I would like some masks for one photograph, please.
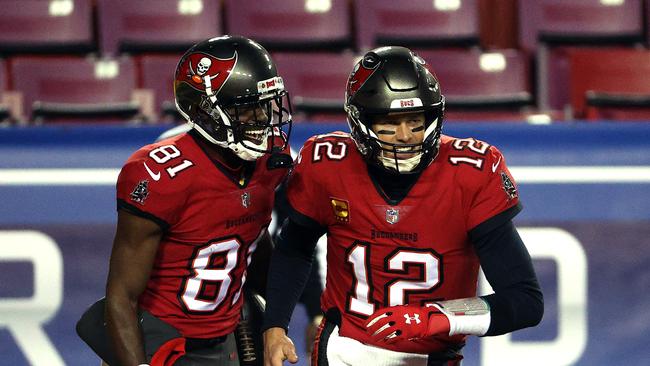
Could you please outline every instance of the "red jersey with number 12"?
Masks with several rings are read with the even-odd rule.
[[[374,346],[363,327],[364,321],[379,308],[405,304],[425,305],[430,302],[476,296],[479,261],[467,233],[487,220],[511,208],[513,217],[519,209],[516,188],[500,152],[486,143],[472,139],[459,139],[442,135],[439,155],[422,173],[405,198],[398,202],[388,200],[369,175],[367,165],[348,134],[336,133],[312,138],[305,143],[289,181],[288,198],[293,209],[327,227],[328,236],[327,255],[327,284],[321,299],[323,311],[336,307],[342,316],[340,334]],[[463,336],[442,336],[397,343],[386,347],[395,351],[417,353],[439,352],[463,341]]]
[[[131,156],[122,169],[117,182],[117,195],[119,207],[159,223],[165,230],[146,289],[139,299],[139,306],[177,328],[183,336],[194,338],[212,338],[231,333],[238,323],[243,299],[241,293],[247,265],[259,239],[270,222],[275,189],[287,173],[285,169],[268,170],[266,166],[267,155],[257,160],[251,179],[235,182],[227,177],[205,153],[190,134],[184,134],[142,148]]]

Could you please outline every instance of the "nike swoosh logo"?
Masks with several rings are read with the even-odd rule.
[[[500,163],[502,157],[500,157],[498,161],[496,163],[492,164],[492,171],[493,173],[497,171],[496,170],[498,166]]]
[[[147,166],[146,162],[144,163],[143,163],[145,168],[154,181],[158,181],[160,178],[161,177],[161,173],[159,172],[154,174],[154,172]]]

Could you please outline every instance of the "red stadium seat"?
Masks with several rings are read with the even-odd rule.
[[[518,48],[518,36],[517,7],[519,0],[478,0],[479,12],[480,40],[481,46],[485,49],[501,49]]]
[[[228,28],[227,33],[234,34],[240,34],[254,39],[271,50],[339,49],[351,46],[352,42],[351,31],[351,20],[349,2],[345,0],[313,1],[305,0],[268,0],[261,3],[257,0],[225,0],[225,11]]]
[[[639,119],[650,120],[650,51],[620,48],[616,49],[577,49],[569,51],[569,77],[571,104],[573,108],[575,117],[591,119],[628,119],[635,120]]]
[[[357,30],[357,47],[363,51],[378,45],[398,45],[415,47],[444,46],[466,46],[479,44],[479,23],[478,0],[451,1],[414,0],[408,1],[383,0],[355,0],[355,15]]]
[[[1,0],[0,5],[0,53],[84,53],[95,49],[92,21],[92,0],[54,0],[50,1],[36,0]]]
[[[136,78],[135,65],[131,59],[124,57],[117,60],[106,59],[98,60],[87,58],[57,57],[17,57],[10,60],[13,85],[14,89],[22,94],[25,113],[29,120],[37,122],[118,121],[144,120],[146,115],[151,116],[153,99],[142,93],[136,92]]]
[[[4,99],[7,88],[7,81],[5,75],[5,64],[3,60],[0,60],[0,124],[5,123],[3,122],[8,122],[11,116],[10,113],[10,109],[7,103]]]
[[[520,41],[522,48],[530,51],[536,49],[538,41],[554,44],[581,44],[585,43],[598,44],[619,44],[641,42],[643,38],[643,16],[641,0],[549,0],[520,0],[519,5],[519,15]]]
[[[523,53],[515,50],[507,50],[488,52],[482,52],[476,49],[467,50],[422,50],[417,52],[430,64],[440,81],[442,91],[446,98],[447,103],[446,114],[449,119],[473,119],[522,120],[529,113],[528,109],[533,105],[533,100],[529,77],[529,70],[527,58]]]
[[[646,34],[645,32],[646,40],[646,45],[650,47],[650,0],[645,0],[645,11],[646,9],[645,16],[645,28]]]
[[[182,52],[198,41],[222,34],[219,1],[189,0],[97,0],[100,43],[101,49],[106,55],[114,55],[120,52],[145,52],[149,51]]]
[[[294,109],[297,113],[294,120],[308,119],[312,121],[317,120],[345,120],[343,108],[347,79],[357,58],[350,52],[338,53],[329,53],[317,52],[315,53],[274,53],[273,57],[277,65],[278,71],[285,81],[285,85],[290,95]]]
[[[537,97],[540,109],[563,110],[569,105],[566,53],[561,47],[574,46],[605,46],[609,45],[630,46],[643,42],[643,16],[641,0],[575,0],[571,1],[555,0],[521,0],[519,6],[520,44],[523,49],[530,52],[536,52]]]
[[[141,88],[153,91],[156,111],[162,120],[169,121],[179,121],[181,116],[177,113],[174,101],[173,83],[175,70],[181,55],[144,55],[138,58],[140,74]]]

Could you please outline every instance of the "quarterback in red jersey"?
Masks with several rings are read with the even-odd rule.
[[[270,238],[267,229],[271,219],[275,189],[285,177],[291,162],[287,140],[291,119],[287,93],[267,51],[255,42],[243,37],[223,36],[200,42],[187,51],[177,66],[174,88],[177,108],[192,127],[189,132],[145,146],[131,156],[121,170],[117,183],[118,222],[110,263],[105,302],[105,320],[113,351],[98,353],[110,365],[240,365],[236,353],[232,352],[233,333],[239,322],[244,297],[243,288],[247,278],[253,277],[251,262],[262,251],[270,251]],[[262,278],[256,286],[263,288],[266,282]]]
[[[313,365],[459,365],[462,358],[461,350],[468,335],[498,335],[537,324],[543,315],[543,299],[530,258],[511,220],[521,209],[516,186],[499,150],[487,143],[470,138],[456,138],[441,134],[444,104],[438,81],[420,57],[404,47],[384,47],[368,52],[355,67],[347,83],[346,104],[350,134],[340,132],[313,137],[304,144],[288,183],[287,195],[292,211],[282,230],[271,264],[265,320],[265,365],[280,366],[283,360],[297,361],[293,345],[286,335],[286,327],[312,258],[315,239],[327,232],[327,279],[320,305],[326,314],[313,356]],[[496,293],[477,298],[479,264]],[[295,278],[289,287],[286,278]]]

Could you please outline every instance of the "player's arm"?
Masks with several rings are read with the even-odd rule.
[[[271,260],[267,288],[267,303],[263,325],[265,350],[265,366],[280,366],[286,358],[293,363],[298,362],[294,344],[287,336],[287,329],[292,313],[309,278],[316,245],[319,238],[325,233],[325,229],[314,222],[307,224],[305,222],[299,223],[292,218],[288,218],[284,224]]]
[[[126,365],[138,365],[147,363],[141,333],[137,319],[138,297],[145,289],[163,231],[159,225],[153,221],[134,215],[121,208],[118,212],[118,222],[110,262],[110,266],[106,291],[106,310],[105,318],[113,349],[121,364]]]
[[[246,288],[251,290],[265,298],[266,296],[267,275],[269,270],[269,264],[273,249],[273,244],[271,236],[267,230],[262,236],[259,241],[256,249],[252,256],[251,262],[247,269]]]
[[[541,321],[544,310],[543,296],[536,276],[530,256],[512,221],[508,221],[489,231],[489,221],[470,232],[470,236],[478,254],[482,268],[488,281],[494,290],[494,294],[480,297],[489,304],[491,320],[490,326],[484,335],[491,336],[504,334],[520,329],[537,325]]]
[[[391,343],[399,340],[427,337],[442,334],[451,336],[459,334],[486,336],[505,334],[519,329],[536,325],[540,322],[543,314],[543,297],[533,268],[532,261],[512,221],[508,220],[501,223],[498,217],[479,226],[470,232],[470,238],[476,249],[483,269],[495,293],[488,296],[440,301],[428,307],[405,305],[381,309],[371,316],[366,323],[368,333],[379,342]],[[409,321],[416,313],[421,322]]]

